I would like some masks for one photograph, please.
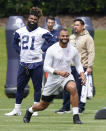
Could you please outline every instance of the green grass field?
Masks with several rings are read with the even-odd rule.
[[[33,90],[31,81],[29,82],[30,88],[30,93],[27,98],[23,100],[22,107],[22,116],[16,117],[17,116],[12,117],[8,117],[4,116],[4,113],[6,113],[12,110],[14,106],[15,99],[8,99],[5,95],[4,91],[4,87],[6,82],[7,59],[6,49],[5,34],[5,29],[4,27],[0,27],[0,131],[106,131],[106,119],[104,120],[95,120],[94,118],[96,111],[104,107],[106,107],[106,30],[96,30],[95,33],[95,46],[96,54],[94,68],[94,80],[96,89],[96,93],[95,97],[91,100],[87,101],[86,109],[84,113],[80,115],[81,119],[82,120],[84,124],[80,125],[74,125],[72,119],[72,114],[73,113],[69,114],[58,115],[54,113],[55,111],[56,110],[60,108],[62,104],[62,100],[60,98],[59,100],[55,99],[53,104],[50,105],[49,108],[44,111],[40,112],[39,111],[39,116],[35,117],[32,118],[30,123],[28,124],[24,124],[22,119],[25,112],[25,109],[30,106],[33,102]]]

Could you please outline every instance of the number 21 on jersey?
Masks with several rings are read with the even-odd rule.
[[[34,46],[35,36],[33,36],[29,37],[28,35],[24,35],[23,37],[22,35],[22,49],[28,49],[28,46],[31,46],[29,48],[31,49],[29,50],[34,50]]]

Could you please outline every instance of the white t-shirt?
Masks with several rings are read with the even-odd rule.
[[[47,72],[48,72],[48,79],[47,81],[57,80],[59,77],[59,79],[63,77],[60,77],[62,76],[56,75],[53,74],[54,70],[63,70],[69,72],[71,75],[71,69],[70,65],[72,60],[75,64],[76,68],[78,72],[78,73],[83,72],[84,72],[83,69],[83,68],[79,59],[78,52],[76,48],[74,47],[69,43],[68,44],[66,48],[62,48],[59,44],[59,42],[56,43],[50,47],[48,49],[46,53],[46,55],[44,63],[44,71]]]

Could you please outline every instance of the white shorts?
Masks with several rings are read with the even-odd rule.
[[[71,81],[75,81],[73,76],[71,73],[68,77],[64,78],[65,77],[60,77],[57,81],[53,81],[53,79],[50,83],[50,81],[48,82],[47,80],[47,83],[46,83],[44,88],[43,89],[42,95],[46,96],[57,95],[59,94],[60,90],[63,90],[64,89],[66,84],[67,84],[67,82]]]

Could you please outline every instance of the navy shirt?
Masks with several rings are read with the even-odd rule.
[[[50,46],[59,41],[58,36],[59,33],[58,30],[54,30],[54,29],[51,31],[49,32],[53,35],[53,39],[56,39],[54,40],[55,42],[54,43],[48,42],[50,41],[45,41],[42,47],[41,48],[43,52],[47,52],[46,51]]]

